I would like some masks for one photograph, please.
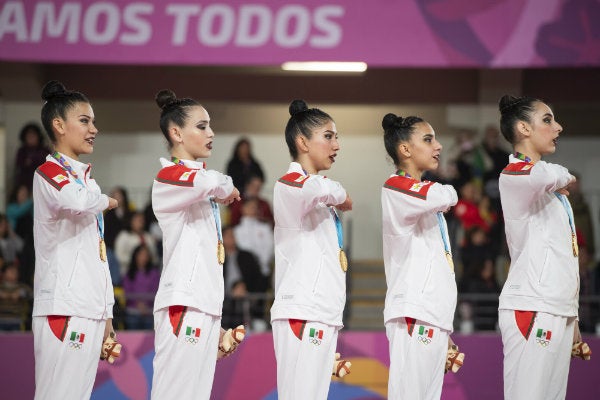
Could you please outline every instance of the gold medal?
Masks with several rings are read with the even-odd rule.
[[[219,240],[218,242],[217,249],[217,259],[219,264],[223,265],[225,260],[225,249],[222,241]]]
[[[449,265],[452,271],[454,271],[454,265],[451,253],[449,252],[445,252],[446,258]]]
[[[575,234],[572,234],[572,245],[573,253],[574,257],[578,257],[579,250],[578,248],[577,239]]]
[[[100,239],[99,244],[99,252],[101,261],[106,262],[107,260],[106,247],[105,243],[103,239]]]
[[[339,258],[341,269],[345,272],[347,272],[348,267],[348,263],[347,258],[344,251],[340,247]]]

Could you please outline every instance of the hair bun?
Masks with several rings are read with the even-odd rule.
[[[155,100],[159,108],[163,109],[168,106],[176,102],[177,98],[175,94],[172,90],[167,89],[163,89],[158,92],[155,97]]]
[[[384,117],[382,121],[382,127],[386,130],[394,128],[398,128],[402,127],[405,123],[406,119],[396,115],[392,113],[387,113]]]
[[[382,126],[384,130],[387,130],[393,127],[397,119],[396,115],[392,113],[387,113],[384,117],[382,121]]]
[[[499,108],[500,112],[502,112],[515,105],[521,102],[524,99],[521,97],[517,97],[510,95],[504,95],[499,101]]]
[[[293,116],[301,112],[307,111],[308,107],[305,101],[297,99],[292,101],[289,107],[289,112],[291,116]]]
[[[46,83],[43,88],[41,96],[43,100],[47,101],[53,97],[64,94],[66,93],[66,89],[64,85],[60,82],[55,80],[53,80]]]

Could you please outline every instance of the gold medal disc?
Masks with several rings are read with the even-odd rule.
[[[345,272],[347,272],[348,267],[348,263],[347,258],[343,249],[340,249],[339,255],[339,259],[341,267],[341,269]]]
[[[446,258],[449,265],[452,271],[454,271],[454,265],[451,253],[450,252],[446,252]]]
[[[105,241],[102,239],[100,239],[99,244],[99,253],[101,261],[105,262],[107,261],[107,257]]]
[[[572,245],[573,253],[574,257],[578,257],[578,255],[579,251],[576,237],[573,233],[572,238]]]
[[[217,259],[219,264],[223,265],[225,260],[225,249],[222,241],[218,241],[217,250]]]

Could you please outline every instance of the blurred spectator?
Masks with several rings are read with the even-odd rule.
[[[592,300],[588,297],[597,295],[597,276],[594,270],[594,261],[589,249],[588,245],[583,236],[577,228],[577,238],[579,249],[579,255],[578,259],[580,279],[580,288],[579,293],[580,297],[579,316],[579,321],[581,332],[595,332],[597,323],[599,323],[600,309],[600,304],[596,301]]]
[[[578,173],[571,171],[571,173],[577,180],[569,186],[569,201],[573,210],[574,221],[579,235],[581,235],[586,244],[587,251],[591,256],[593,258],[595,254],[595,241],[592,215],[588,204],[581,190],[581,177]]]
[[[32,295],[32,291],[29,286],[19,282],[19,269],[14,263],[6,263],[2,269],[2,280],[0,283],[0,330],[8,331],[11,330],[24,330],[28,324]]]
[[[19,275],[22,282],[30,286],[33,286],[33,278],[35,266],[35,254],[33,232],[33,201],[31,197],[30,189],[25,185],[18,185],[11,194],[7,208],[7,216],[15,234],[21,239],[23,244],[17,254],[19,271]]]
[[[159,260],[163,259],[162,258],[162,242],[163,234],[153,210],[152,205],[152,196],[150,195],[146,206],[144,210],[145,224],[145,230],[150,233],[155,240],[156,244],[156,248]]]
[[[452,179],[453,186],[458,189],[466,183],[480,176],[474,171],[473,160],[473,154],[476,147],[474,139],[475,134],[472,130],[466,129],[462,129],[455,137],[455,142],[448,151],[448,157],[450,161],[448,167],[449,171],[448,174]]]
[[[125,324],[127,329],[153,329],[153,307],[154,297],[158,289],[160,278],[160,272],[152,260],[150,251],[147,245],[141,244],[134,249],[129,265],[127,273],[123,280],[123,288],[125,292],[126,303],[125,318]]]
[[[45,145],[41,129],[36,123],[29,123],[22,128],[19,135],[21,145],[17,151],[15,162],[15,186],[24,185],[31,191],[33,182],[33,176],[37,167],[44,163],[46,158],[50,151]]]
[[[489,231],[497,217],[493,211],[489,206],[489,202],[481,203],[482,199],[481,190],[478,186],[471,182],[466,182],[460,189],[459,199],[454,209],[454,214],[461,223],[463,229],[467,230],[475,226],[480,227],[486,231]]]
[[[112,189],[109,196],[118,200],[118,207],[107,211],[104,216],[105,228],[105,241],[107,249],[107,260],[109,264],[113,286],[120,286],[122,282],[122,271],[127,268],[127,264],[123,265],[116,255],[115,250],[115,241],[119,233],[127,229],[130,223],[132,212],[130,208],[130,204],[127,190],[124,187],[118,186]]]
[[[5,215],[0,214],[0,250],[6,264],[10,264],[18,262],[18,253],[24,248],[24,242],[11,228]]]
[[[223,268],[226,298],[223,307],[223,326],[236,326],[240,324],[248,325],[253,331],[264,331],[268,327],[264,318],[265,310],[265,303],[264,299],[254,300],[244,299],[250,293],[265,294],[269,286],[268,280],[261,272],[260,264],[257,258],[251,253],[238,248],[232,227],[223,227],[223,239],[226,255]],[[250,321],[245,320],[250,317]]]
[[[495,126],[491,125],[486,127],[483,139],[480,148],[480,157],[487,159],[482,163],[485,165],[483,178],[484,182],[492,179],[497,181],[500,174],[504,168],[508,163],[508,157],[510,153],[502,147],[502,138],[499,129]]]
[[[157,259],[156,244],[154,239],[148,232],[144,230],[145,222],[145,218],[143,212],[136,212],[131,215],[129,226],[127,230],[122,230],[118,235],[115,241],[115,254],[120,265],[121,271],[120,270],[122,278],[127,271],[132,255],[136,247],[142,244],[146,245],[150,251],[152,262],[157,264]]]
[[[117,208],[107,211],[104,216],[105,224],[105,241],[107,248],[114,249],[116,238],[121,231],[127,229],[132,213],[130,209],[129,199],[127,190],[123,187],[115,187],[110,192],[109,196],[117,200],[119,204]]]
[[[7,207],[6,214],[12,229],[15,230],[21,218],[26,218],[31,219],[33,215],[33,201],[30,195],[30,190],[26,184],[18,184],[9,199],[9,203]],[[25,223],[33,223],[33,220],[29,220]]]
[[[260,263],[261,272],[265,277],[269,277],[271,273],[271,261],[273,257],[274,247],[273,228],[267,223],[258,219],[259,205],[258,199],[250,199],[245,201],[242,207],[242,215],[240,223],[233,228],[236,244],[239,249],[251,252],[257,257]]]
[[[469,281],[479,279],[479,273],[482,269],[484,260],[490,259],[492,256],[490,250],[489,239],[485,230],[478,226],[475,226],[465,231],[464,241],[461,247],[461,260],[463,267],[463,272],[460,287],[461,291],[465,291],[467,286],[469,286]]]
[[[260,165],[254,158],[252,154],[250,141],[246,138],[242,138],[235,144],[232,156],[227,165],[227,174],[232,178],[234,186],[240,190],[243,190],[250,176],[257,175],[264,181],[264,174]]]
[[[264,183],[262,177],[253,174],[248,180],[245,187],[243,189],[241,201],[234,202],[230,207],[230,225],[237,225],[240,221],[242,214],[242,207],[246,200],[256,200],[258,203],[258,208],[256,217],[261,221],[270,224],[272,228],[274,225],[274,219],[271,207],[268,201],[261,197],[261,191]]]

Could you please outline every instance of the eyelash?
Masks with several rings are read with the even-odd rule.
[[[200,125],[202,126],[197,126],[198,129],[202,130],[206,130],[207,126],[205,125]]]
[[[548,124],[551,123],[551,119],[549,118],[547,118],[543,120],[544,122]]]

